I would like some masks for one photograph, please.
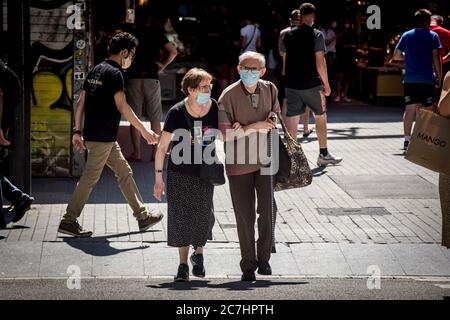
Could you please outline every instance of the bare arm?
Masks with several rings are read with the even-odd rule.
[[[164,70],[170,63],[172,63],[178,54],[178,52],[176,48],[170,43],[166,43],[164,47],[168,52],[168,56],[167,59],[160,64],[160,71]]]
[[[164,193],[165,189],[163,178],[163,173],[162,173],[164,165],[165,158],[170,144],[172,140],[173,134],[163,131],[158,147],[157,152],[155,158],[155,178],[154,193],[154,197],[160,201],[161,201],[162,197]]]
[[[259,48],[257,49],[261,48],[261,37],[258,37],[256,41],[256,48]]]
[[[247,43],[247,37],[243,36],[241,36],[240,41],[241,49],[244,49]]]
[[[331,94],[331,89],[329,83],[328,77],[327,66],[325,57],[325,53],[323,51],[320,51],[316,52],[316,64],[317,70],[320,76],[325,88],[325,95],[328,96]]]
[[[436,74],[437,80],[436,87],[440,88],[442,84],[442,60],[440,55],[440,51],[438,49],[434,49],[436,50],[433,50],[433,66]]]
[[[450,71],[445,77],[444,81],[443,82],[443,88],[438,106],[439,111],[442,116],[446,117],[450,117]]]
[[[447,63],[450,62],[450,52],[444,57],[443,58],[443,63]]]
[[[157,152],[155,158],[155,170],[163,170],[165,158],[169,147],[172,140],[173,134],[163,131],[158,145]]]
[[[83,89],[77,101],[77,106],[75,116],[75,121],[74,130],[82,131],[82,123],[84,114],[85,106],[85,92]]]
[[[394,51],[393,58],[392,56],[391,62],[392,62],[396,61],[394,62],[404,61],[404,57],[402,52],[398,49],[396,48]]]
[[[131,125],[137,129],[141,134],[144,139],[146,139],[149,144],[156,144],[158,141],[158,136],[152,131],[147,129],[144,125],[136,115],[127,102],[126,97],[124,91],[118,91],[114,97],[116,106],[119,111]]]

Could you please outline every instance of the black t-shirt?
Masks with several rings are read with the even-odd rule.
[[[121,114],[118,110],[114,98],[115,94],[120,91],[126,91],[122,68],[119,64],[111,60],[107,60],[96,66],[93,70],[89,72],[83,87],[86,93],[85,104],[85,118],[83,136],[86,141],[107,142],[116,142],[118,130],[120,124]]]
[[[325,40],[322,32],[306,25],[294,26],[284,37],[284,42],[286,50],[286,88],[303,90],[313,88],[322,85],[322,82],[317,70],[316,63],[316,52],[322,51],[326,52]]]
[[[215,141],[218,133],[218,103],[213,99],[212,105],[209,112],[203,118],[194,118],[186,110],[185,102],[183,101],[177,104],[170,109],[167,115],[163,130],[163,131],[175,134],[173,142],[172,140],[171,152],[169,157],[168,170],[196,176],[199,176],[200,170],[200,164],[195,164],[194,161],[194,143],[201,144],[203,151]],[[180,138],[176,131],[178,129],[190,130],[191,150],[191,159],[190,164],[183,163],[181,164],[175,164],[173,160],[174,157],[182,157],[184,152],[178,150],[177,146],[183,143],[183,138]],[[206,152],[215,158],[215,149],[211,152]],[[189,118],[190,123],[189,125],[185,115]],[[199,124],[199,123],[201,121],[201,128]]]
[[[157,26],[152,26],[145,30],[136,32],[139,43],[133,63],[127,72],[127,78],[132,79],[141,78],[147,78],[158,79],[158,74],[159,68],[155,61],[161,61],[161,51],[168,42],[169,42],[165,34],[163,29]],[[144,77],[142,75],[142,73],[146,73]]]

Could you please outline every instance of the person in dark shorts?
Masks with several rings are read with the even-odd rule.
[[[339,164],[343,159],[333,155],[328,151],[327,142],[327,135],[326,96],[330,95],[331,91],[328,79],[327,68],[325,57],[326,47],[323,33],[312,27],[315,19],[315,6],[309,3],[305,3],[300,6],[301,25],[294,28],[284,36],[284,43],[286,50],[286,69],[287,126],[290,134],[295,140],[297,137],[297,129],[300,117],[305,112],[307,105],[315,114],[317,136],[319,141],[320,151],[317,163],[319,167],[330,165]]]
[[[425,9],[420,9],[415,14],[415,28],[403,34],[394,52],[393,61],[405,61],[404,92],[405,90],[405,103],[406,107],[404,115],[404,150],[407,149],[411,140],[411,132],[417,108],[430,107],[435,104],[435,89],[441,87],[442,79],[442,63],[440,55],[441,44],[438,35],[429,29],[431,20],[431,13]]]
[[[286,119],[287,108],[286,89],[285,71],[285,67],[286,49],[284,45],[284,39],[285,35],[289,32],[295,27],[301,25],[300,10],[297,9],[292,11],[289,20],[290,26],[282,30],[279,35],[279,41],[278,45],[279,49],[279,53],[282,59],[282,74],[280,80],[278,84],[279,96],[282,112],[282,116]],[[307,139],[314,130],[309,128],[310,109],[307,107],[305,113],[301,116],[303,121],[303,137]]]

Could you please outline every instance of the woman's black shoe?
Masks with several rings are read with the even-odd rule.
[[[191,255],[190,260],[193,266],[192,272],[194,276],[202,278],[206,277],[205,276],[204,259],[203,254],[196,254],[195,252]]]
[[[177,282],[185,282],[189,281],[189,269],[188,265],[184,264],[180,264],[178,268],[178,270],[177,274],[174,279],[176,283]]]

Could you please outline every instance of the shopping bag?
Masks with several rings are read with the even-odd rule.
[[[443,117],[438,114],[431,111],[420,109],[418,114],[413,132],[412,138],[405,156],[406,159],[416,164],[436,172],[450,175],[450,120]]]

